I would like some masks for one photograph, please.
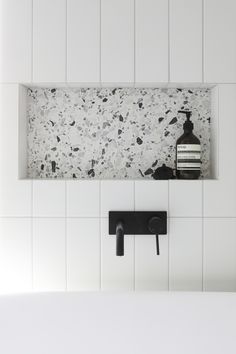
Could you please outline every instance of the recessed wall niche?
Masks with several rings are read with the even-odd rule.
[[[175,163],[175,144],[177,139],[183,132],[184,115],[179,115],[178,110],[188,109],[193,111],[194,134],[200,138],[202,149],[202,159],[201,178],[216,178],[212,162],[216,160],[214,156],[216,137],[212,137],[212,132],[216,131],[215,126],[212,130],[212,102],[214,98],[213,89],[206,87],[132,88],[96,88],[60,87],[30,87],[20,86],[20,121],[19,130],[20,156],[19,174],[20,178],[38,179],[42,178],[107,179],[152,179],[152,172],[164,163],[174,169]]]

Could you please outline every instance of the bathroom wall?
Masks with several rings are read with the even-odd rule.
[[[234,156],[236,149],[235,133],[236,129],[235,109],[236,87],[236,25],[235,20],[236,4],[233,0],[26,0],[1,0],[2,29],[1,44],[2,58],[1,62],[0,169],[0,292],[54,291],[67,290],[159,290],[236,291],[236,162]],[[214,127],[219,143],[214,153],[212,168],[220,178],[216,180],[195,181],[107,180],[100,181],[18,180],[18,134],[24,127],[19,115],[19,82],[27,85],[52,86],[132,86],[142,87],[215,85],[213,115],[216,123]],[[127,236],[125,240],[125,256],[121,258],[115,257],[115,238],[108,235],[107,211],[118,210],[168,210],[168,235],[160,237],[160,256],[155,256],[155,242],[152,236]],[[24,151],[25,145],[19,148]]]

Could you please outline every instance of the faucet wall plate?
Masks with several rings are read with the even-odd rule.
[[[124,226],[124,235],[153,235],[154,233],[150,231],[149,226],[149,222],[151,218],[156,217],[160,218],[161,220],[159,227],[158,234],[160,235],[167,234],[167,212],[165,211],[109,211],[109,235],[116,235],[116,227],[118,222],[122,222]]]

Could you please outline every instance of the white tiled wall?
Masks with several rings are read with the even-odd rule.
[[[1,31],[2,35],[0,37],[1,58],[0,79],[1,82],[28,82],[31,80],[32,68],[31,58],[32,46],[32,33],[31,29],[32,23],[32,0],[8,0],[6,1],[1,1],[0,7],[1,27]]]
[[[85,82],[90,83],[99,81],[99,75],[100,57],[99,53],[100,43],[100,16],[99,1],[95,0],[67,0],[67,78],[69,82]],[[85,68],[89,68],[86,71]]]
[[[136,0],[135,5],[135,61],[135,82],[168,82],[168,21],[166,21],[168,14],[168,1],[164,0]],[[149,23],[147,26],[147,17],[149,19]],[[150,43],[155,43],[155,45],[150,45]]]
[[[1,64],[0,167],[0,293],[29,291],[120,290],[177,290],[236,291],[236,163],[234,158],[236,122],[235,115],[236,89],[235,0],[229,0],[85,0],[2,0],[1,5],[5,15],[2,28],[1,49],[4,54]],[[18,82],[34,83],[43,82],[78,82],[78,85],[87,86],[83,83],[99,85],[141,85],[174,82],[218,83],[214,93],[216,100],[214,114],[219,120],[218,127],[219,147],[215,156],[215,168],[219,173],[219,180],[197,181],[36,181],[18,180]],[[144,235],[125,237],[125,257],[115,257],[115,237],[108,235],[108,210],[166,210],[168,214],[168,234],[160,236],[160,256],[155,255],[155,237]],[[192,20],[186,19],[186,10]]]
[[[66,55],[61,53],[66,53],[66,0],[33,0],[33,53],[32,57],[33,75],[33,81],[38,82],[44,81],[45,82],[63,82],[66,78],[65,67],[66,69]]]
[[[197,291],[202,290],[202,218],[187,218],[183,217],[181,218],[171,218],[169,230],[169,255],[170,259],[169,264],[170,265],[169,272],[169,286],[170,290],[184,290]]]
[[[33,289],[37,291],[62,291],[66,289],[66,244],[65,219],[61,218],[49,218],[34,218],[32,222],[33,223],[32,234],[32,251],[33,265],[32,263],[33,271]]]
[[[30,218],[2,218],[0,221],[0,293],[21,292],[30,291],[32,288],[32,241],[31,222]]]
[[[134,0],[121,0],[117,1],[101,0],[101,75],[101,79],[103,83],[116,82],[125,83],[134,81]]]
[[[100,250],[101,245],[100,240],[100,222],[99,218],[67,218],[67,225],[66,233],[67,237],[66,251],[67,263],[67,289],[75,291],[82,290],[100,290],[101,267],[100,260],[101,259]]]
[[[170,80],[173,82],[202,82],[202,5],[202,1],[196,0],[169,0],[170,12]],[[187,43],[191,43],[190,48],[186,46]]]

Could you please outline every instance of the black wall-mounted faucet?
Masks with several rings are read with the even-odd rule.
[[[122,221],[118,221],[116,227],[116,255],[119,256],[123,256],[124,254],[124,225]]]
[[[152,234],[156,235],[156,254],[159,255],[160,254],[159,245],[159,235],[167,234],[167,214],[165,211],[151,212],[131,212],[127,211],[123,212],[115,211],[109,211],[109,235],[116,235],[116,256],[124,256],[124,235],[148,235]]]

